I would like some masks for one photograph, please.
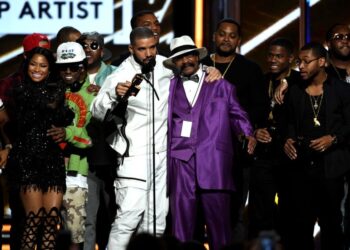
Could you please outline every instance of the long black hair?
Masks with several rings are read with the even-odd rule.
[[[58,80],[58,76],[57,69],[55,63],[55,58],[52,51],[49,50],[45,48],[40,47],[36,47],[29,51],[25,60],[24,63],[23,71],[25,78],[26,81],[31,81],[30,77],[28,75],[28,71],[29,63],[35,54],[38,54],[44,56],[47,60],[49,64],[49,74],[47,78],[46,77],[46,82],[55,82]]]

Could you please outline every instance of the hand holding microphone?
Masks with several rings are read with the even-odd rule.
[[[118,97],[120,97],[120,100],[118,101],[127,101],[130,95],[131,96],[136,96],[141,88],[141,86],[140,85],[144,78],[143,77],[141,74],[137,74],[133,77],[132,82],[127,81],[124,83],[118,83],[115,90]]]
[[[143,65],[141,69],[142,73],[136,74],[133,78],[131,82],[127,81],[124,83],[118,83],[115,89],[119,101],[123,101],[125,102],[128,100],[129,96],[136,96],[141,88],[140,83],[144,80],[151,85],[151,86],[154,90],[153,84],[152,84],[149,79],[150,77],[150,73],[153,72],[155,64],[156,64],[155,58],[151,58],[148,63]],[[155,93],[158,100],[159,100],[159,98],[156,92]]]

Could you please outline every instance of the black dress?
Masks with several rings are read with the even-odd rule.
[[[24,191],[30,188],[44,192],[53,189],[59,192],[65,192],[66,187],[65,182],[65,170],[64,159],[62,151],[58,144],[54,142],[50,136],[47,136],[47,130],[53,125],[57,127],[67,126],[71,123],[74,116],[73,112],[65,105],[65,86],[61,83],[36,83],[28,80],[22,82],[15,86],[13,92],[16,108],[16,115],[17,135],[9,158],[8,167],[10,184],[16,189],[20,189]]]

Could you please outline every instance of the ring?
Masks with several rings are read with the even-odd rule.
[[[321,150],[321,152],[325,151],[325,147],[322,147]]]

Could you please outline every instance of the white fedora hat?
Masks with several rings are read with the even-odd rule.
[[[184,54],[188,53],[192,51],[198,51],[200,60],[204,58],[207,54],[207,49],[203,47],[204,48],[197,48],[193,41],[189,36],[185,35],[172,40],[170,45],[171,55],[169,58],[163,61],[163,65],[168,68],[172,69],[175,68],[175,64],[173,62],[173,58],[177,57]]]

